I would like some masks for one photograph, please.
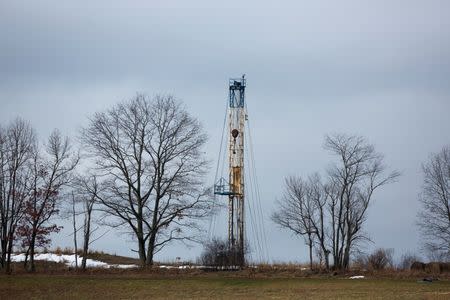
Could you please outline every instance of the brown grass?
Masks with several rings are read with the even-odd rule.
[[[43,274],[27,275],[0,276],[0,299],[208,299],[212,298],[229,299],[296,299],[300,298],[317,299],[450,299],[450,281],[443,280],[427,284],[418,282],[414,279],[379,279],[373,278],[361,280],[351,280],[340,277],[327,278],[323,277],[313,278],[287,278],[283,277],[265,278],[250,278],[239,272],[216,272],[214,273],[189,274],[183,273],[175,274],[171,273],[165,274],[157,273],[110,274],[47,275]]]

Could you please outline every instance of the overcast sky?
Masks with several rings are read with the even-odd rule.
[[[450,1],[427,0],[327,1],[71,1],[0,1],[0,123],[4,125],[17,116],[30,120],[42,140],[55,128],[74,138],[80,127],[86,124],[88,116],[141,92],[149,94],[170,93],[183,100],[190,112],[201,120],[210,138],[206,149],[209,159],[216,160],[229,78],[247,74],[247,96],[255,153],[271,259],[278,261],[304,261],[307,257],[303,241],[275,227],[268,218],[282,190],[284,176],[296,174],[305,176],[313,171],[323,171],[333,158],[322,149],[324,134],[335,132],[363,135],[385,155],[387,164],[403,173],[399,181],[376,192],[365,229],[373,241],[368,250],[374,247],[394,248],[398,256],[407,251],[419,252],[420,243],[415,220],[419,207],[417,198],[422,182],[421,165],[431,152],[437,152],[450,141]],[[96,249],[130,255],[130,248],[137,247],[126,237],[110,233],[92,246]],[[199,247],[186,251],[177,245],[158,255],[157,259],[194,258],[199,254]],[[53,245],[71,246],[67,228],[55,238]]]

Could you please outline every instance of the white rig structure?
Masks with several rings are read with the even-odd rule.
[[[228,183],[223,177],[215,184],[214,191],[215,194],[228,196],[228,246],[231,254],[233,252],[233,265],[245,266],[245,239],[244,235],[245,231],[244,204],[244,145],[244,137],[245,123],[247,116],[245,106],[245,91],[246,83],[245,74],[241,78],[229,80],[228,136],[229,172],[229,176]]]

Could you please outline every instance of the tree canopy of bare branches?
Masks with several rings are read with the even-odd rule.
[[[423,245],[426,251],[432,256],[438,256],[450,258],[450,145],[442,149],[439,153],[431,155],[428,161],[423,166],[424,180],[422,190],[419,199],[422,205],[422,209],[418,214],[418,225],[422,235]]]
[[[142,265],[152,265],[155,254],[171,241],[184,241],[194,239],[196,230],[200,230],[197,220],[206,216],[210,209],[209,199],[203,185],[204,176],[207,166],[202,150],[207,138],[199,122],[186,111],[182,104],[171,96],[157,96],[152,99],[142,95],[138,95],[129,101],[121,103],[106,111],[97,113],[90,119],[90,123],[82,132],[82,139],[88,153],[95,161],[96,168],[102,175],[102,179],[106,187],[99,199],[107,218],[109,226],[126,226],[138,243],[138,253]]]
[[[320,258],[324,258],[326,268],[330,267],[328,255],[332,255],[335,269],[348,269],[352,251],[357,248],[358,243],[368,238],[362,229],[367,215],[367,211],[375,190],[384,185],[395,181],[400,174],[396,171],[386,174],[386,168],[383,162],[383,156],[375,150],[374,146],[368,143],[363,137],[337,134],[326,136],[324,148],[339,158],[327,171],[326,183],[322,183],[320,177],[316,174],[305,180],[298,177],[291,177],[286,180],[285,194],[279,203],[279,207],[272,216],[275,223],[296,233],[307,237],[307,243],[310,249],[310,259],[312,255],[312,245],[316,243]]]
[[[383,155],[375,151],[374,145],[368,143],[365,138],[358,136],[351,136],[340,134],[330,136],[326,136],[324,148],[338,157],[338,163],[332,166],[327,172],[329,180],[326,191],[330,199],[330,209],[332,225],[332,251],[335,267],[340,268],[348,268],[349,264],[352,247],[362,240],[366,239],[367,237],[362,228],[367,216],[366,212],[372,199],[373,193],[379,188],[396,180],[401,175],[396,171],[386,174],[386,167],[383,161]]]

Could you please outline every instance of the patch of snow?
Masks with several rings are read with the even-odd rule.
[[[364,279],[365,277],[366,276],[358,275],[356,276],[352,276],[348,278],[350,279]]]
[[[25,260],[25,254],[11,254],[11,261],[14,262],[21,262]]]
[[[70,267],[75,267],[75,254],[69,255],[59,255],[51,253],[42,253],[40,254],[36,254],[34,258],[36,260],[41,260],[54,262],[59,263],[64,263]],[[124,269],[129,268],[135,268],[139,266],[133,265],[126,265],[116,264],[110,265],[104,262],[91,259],[86,259],[86,267],[91,268],[120,268]],[[14,262],[21,262],[25,260],[25,254],[13,254],[10,259]],[[78,265],[80,266],[82,262],[82,257],[78,256],[77,261]]]
[[[162,269],[213,269],[214,267],[205,266],[199,265],[181,265],[177,266],[167,265],[160,265],[159,268]]]
[[[178,267],[167,265],[160,265],[159,268],[164,269],[173,269]]]
[[[138,265],[130,264],[114,264],[109,266],[112,268],[127,269],[133,268],[137,268],[139,267]]]

